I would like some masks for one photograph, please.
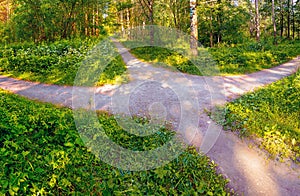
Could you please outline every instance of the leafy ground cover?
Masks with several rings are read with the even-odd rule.
[[[93,46],[99,42],[99,39],[76,39],[72,40],[63,40],[50,43],[37,44],[31,43],[24,43],[12,44],[4,46],[0,46],[0,74],[3,74],[22,79],[46,83],[62,85],[73,85],[74,80],[80,64],[89,50],[91,50]],[[117,56],[104,70],[97,83],[98,86],[108,83],[110,84],[121,83],[122,81],[126,81],[126,66],[122,60],[121,56]]]
[[[295,41],[291,42],[285,41],[276,46],[275,46],[270,43],[257,43],[251,42],[241,45],[227,46],[223,46],[206,49],[218,66],[219,70],[222,75],[233,74],[239,74],[252,73],[263,69],[270,68],[290,60],[300,54],[300,41]],[[141,60],[154,63],[161,62],[177,69],[182,72],[197,75],[201,75],[201,72],[188,59],[177,53],[168,49],[150,46],[148,47],[140,47],[132,49],[131,53]]]
[[[0,90],[0,190],[0,195],[6,194],[15,195],[42,195],[46,194],[55,195],[67,195],[71,194],[80,195],[174,195],[182,194],[187,195],[201,194],[206,195],[230,195],[225,188],[227,181],[215,172],[215,164],[209,161],[207,157],[199,155],[194,149],[189,148],[176,159],[165,166],[152,170],[136,172],[124,171],[111,166],[99,160],[84,146],[74,125],[72,111],[66,108],[59,108],[52,105],[30,101],[6,91]],[[126,147],[146,150],[151,146],[160,146],[170,137],[170,131],[162,128],[163,134],[155,134],[147,138],[147,141],[142,138],[131,135],[121,129],[113,116],[103,113],[99,113],[99,120],[107,135],[111,136],[113,140]]]
[[[85,40],[75,39],[73,40],[63,40],[45,44],[24,43],[12,44],[5,46],[0,46],[0,74],[3,74],[22,79],[46,83],[62,85],[72,85],[81,62],[87,53],[100,39],[87,39]],[[242,45],[229,46],[223,46],[207,49],[202,49],[209,52],[217,64],[221,74],[240,74],[249,73],[272,67],[287,61],[300,54],[300,41],[289,42],[285,41],[276,46],[266,43],[246,43]],[[201,71],[186,58],[180,54],[167,49],[156,47],[143,47],[130,50],[137,58],[163,66],[186,73],[197,75],[202,75]],[[127,81],[126,71],[126,67],[120,56],[117,56],[105,69],[96,85],[100,86],[107,83],[111,84],[120,83]]]
[[[238,132],[242,136],[254,136],[260,138],[259,144],[262,148],[267,150],[273,157],[277,157],[282,160],[285,158],[290,158],[298,162],[300,161],[300,79],[300,70],[296,74],[269,85],[265,88],[260,89],[253,93],[249,93],[230,103],[220,110],[225,116],[225,120],[216,118],[218,122],[224,126],[227,129]],[[216,117],[221,115],[212,115]]]
[[[271,43],[266,42],[256,43],[251,42],[238,45],[231,47],[222,46],[222,47],[208,49],[217,63],[222,74],[240,74],[251,73],[276,66],[280,64],[288,61],[300,54],[300,41],[284,41],[275,46]]]
[[[201,75],[201,73],[199,69],[187,58],[183,57],[182,55],[178,53],[165,48],[158,47],[152,46],[148,46],[146,47],[139,47],[135,48],[130,51],[133,55],[142,60],[148,62],[154,63],[154,65],[163,66],[164,68],[176,70],[176,69],[182,72],[197,75]]]

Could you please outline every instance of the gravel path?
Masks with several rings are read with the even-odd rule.
[[[107,85],[103,87],[90,88],[50,85],[18,80],[0,75],[0,88],[8,90],[31,99],[54,103],[72,108],[81,107],[86,107],[91,103],[86,99],[81,101],[79,105],[72,103],[72,99],[80,97],[78,92],[92,91],[94,95],[94,110],[108,110],[114,113],[147,116],[156,123],[169,122],[174,129],[182,132],[187,142],[198,147],[219,165],[220,172],[230,179],[229,186],[238,193],[248,195],[300,195],[300,169],[298,165],[289,165],[266,159],[266,155],[256,148],[249,148],[249,141],[244,141],[238,138],[235,134],[223,131],[221,127],[212,122],[203,110],[210,109],[214,106],[236,98],[243,94],[292,74],[300,67],[300,57],[277,67],[246,75],[215,77],[201,77],[169,71],[165,69],[151,66],[136,59],[119,43],[113,40],[127,66],[130,77],[130,83],[119,86]]]

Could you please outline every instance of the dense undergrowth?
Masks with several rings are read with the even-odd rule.
[[[270,43],[257,43],[251,42],[237,45],[229,46],[226,45],[207,49],[205,50],[210,54],[209,58],[213,59],[218,67],[220,74],[243,74],[255,72],[263,69],[270,68],[290,60],[300,54],[300,41],[294,41],[292,42],[284,41],[275,46]],[[131,51],[136,57],[145,61],[156,63],[159,62],[166,64],[177,69],[182,72],[197,75],[201,75],[201,71],[187,58],[183,57],[182,55],[168,49],[151,46],[146,47],[140,47],[132,49]],[[200,49],[199,53],[201,53]]]
[[[89,51],[98,43],[100,39],[86,39],[84,40],[78,39],[72,40],[63,40],[50,43],[43,43],[39,44],[31,43],[22,43],[12,44],[4,46],[0,46],[0,73],[21,79],[53,84],[64,85],[73,85],[74,80],[81,63]],[[109,63],[105,68],[96,85],[102,85],[108,83],[113,84],[120,83],[126,79],[125,73],[126,71],[126,67],[120,56],[118,56]]]
[[[58,108],[52,105],[27,100],[19,96],[0,90],[0,195],[49,195],[148,195],[192,195],[196,194],[209,195],[229,195],[225,188],[227,181],[215,172],[215,164],[209,161],[207,157],[199,155],[194,149],[189,148],[176,159],[166,165],[156,169],[145,171],[135,172],[120,170],[105,163],[95,157],[83,144],[74,124],[72,110],[65,108]],[[147,140],[127,133],[120,128],[113,116],[102,113],[98,113],[99,121],[105,130],[106,134],[119,144],[132,149],[136,146],[140,150],[145,150],[150,146],[159,146],[168,140],[170,134],[166,129],[159,130],[165,134],[155,134],[147,138]]]
[[[300,70],[297,73],[272,84],[253,93],[249,93],[230,103],[220,110],[223,115],[212,115],[215,117],[225,115],[226,119],[215,119],[227,129],[238,132],[242,136],[255,136],[260,138],[259,146],[268,151],[272,157],[277,157],[282,160],[285,158],[290,158],[298,162],[300,161],[300,81]]]
[[[251,73],[276,66],[280,64],[288,61],[300,54],[300,41],[283,41],[276,46],[271,43],[266,42],[256,43],[246,43],[230,47],[222,46],[217,48],[213,48],[209,49],[209,51],[218,65],[219,69],[222,74],[240,74]]]
[[[87,54],[100,39],[75,39],[73,40],[63,40],[50,43],[43,43],[39,44],[29,43],[20,43],[0,46],[0,74],[3,74],[22,79],[46,83],[62,85],[72,85],[80,65]],[[214,60],[219,70],[220,74],[241,74],[250,73],[275,66],[279,64],[287,61],[300,54],[300,41],[294,41],[292,42],[284,41],[275,46],[267,42],[258,43],[250,42],[241,45],[227,46],[223,46],[206,49],[201,49],[200,52],[204,50],[210,54],[210,58]],[[158,63],[159,66],[163,65],[189,74],[202,75],[203,70],[199,69],[191,62],[180,54],[164,48],[154,47],[133,48],[131,51],[136,57],[149,62]],[[121,83],[127,80],[126,71],[126,67],[120,56],[117,56],[105,69],[96,85],[111,84]],[[217,74],[218,70],[213,73]]]

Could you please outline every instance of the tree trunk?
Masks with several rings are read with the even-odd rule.
[[[212,6],[210,9],[210,47],[213,47],[213,43],[214,45],[213,40],[213,28],[212,19],[213,21],[212,12]]]
[[[147,18],[148,18],[148,20],[151,26],[150,27],[150,41],[152,45],[154,42],[154,27],[153,29],[154,21],[154,1],[156,0],[140,0],[138,1],[142,8],[142,10]]]
[[[96,22],[95,17],[95,8],[93,4],[92,9],[92,36],[94,36],[96,32],[95,25]]]
[[[76,36],[77,34],[77,27],[76,23],[77,19],[77,13],[74,13],[73,16],[74,20],[72,22],[72,33],[71,34]]]
[[[99,29],[99,6],[97,3],[96,10],[96,36],[99,36],[99,32],[100,34]]]
[[[218,12],[217,16],[218,26],[218,33],[217,37],[218,35],[217,40],[218,44],[222,42],[222,31],[221,33],[222,25],[222,9],[220,3],[221,5],[221,0],[218,0]]]
[[[153,27],[154,23],[154,19],[153,6],[154,0],[153,0],[149,2],[149,7],[150,11],[149,16],[151,28],[150,26],[150,41],[152,45],[154,42],[154,31]]]
[[[295,16],[294,7],[292,4],[292,36],[294,40],[295,38]]]
[[[10,18],[10,0],[7,0],[6,9],[6,22],[8,22]]]
[[[249,33],[251,38],[255,36],[253,35],[255,30],[255,25],[254,23],[253,25],[252,17],[249,23]],[[253,14],[252,9],[249,10],[250,12],[251,17]],[[254,22],[255,24],[255,20]]]
[[[280,33],[281,39],[283,37],[284,27],[284,18],[283,9],[283,5],[282,1],[284,0],[280,0],[280,12],[281,16],[280,23]]]
[[[290,38],[290,0],[288,0],[287,3],[287,8],[288,12],[287,19],[287,38]]]
[[[272,0],[272,18],[273,26],[274,40],[274,45],[277,45],[277,37],[276,39],[277,35],[276,23],[275,10],[275,0]]]
[[[127,8],[126,11],[126,21],[127,35],[129,39],[130,37],[130,15],[129,8]]]
[[[88,15],[86,12],[85,17],[85,35],[88,36]]]
[[[197,4],[196,0],[190,0],[190,25],[191,33],[190,46],[192,54],[196,56],[198,55],[198,28],[197,11]]]
[[[256,34],[256,39],[259,43],[260,39],[260,21],[259,6],[259,0],[255,0],[255,9],[256,11],[255,18]]]
[[[122,38],[124,35],[124,25],[123,14],[123,10],[121,10],[120,13],[120,18],[121,28]]]
[[[65,10],[68,10],[67,14],[65,15],[64,28],[62,35],[62,38],[66,38],[70,37],[71,30],[72,26],[71,27],[72,23],[72,17],[75,10],[76,2],[74,3],[72,3],[70,8],[69,9],[66,5]]]

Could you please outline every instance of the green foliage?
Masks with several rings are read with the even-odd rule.
[[[0,23],[0,44],[4,43],[5,44],[9,41],[10,37],[9,36],[10,32],[9,34],[9,24],[5,24],[1,22]]]
[[[124,171],[113,167],[99,160],[87,150],[77,132],[73,119],[72,110],[64,108],[57,108],[52,105],[29,101],[16,95],[0,90],[0,165],[0,194],[21,195],[72,195],[180,195],[192,195],[196,194],[207,195],[217,194],[222,195],[228,195],[225,188],[226,180],[215,172],[215,164],[209,161],[207,157],[198,154],[195,149],[189,148],[176,159],[164,166],[156,169],[138,172]],[[170,133],[164,129],[160,130],[161,134],[156,134],[147,138],[148,142],[141,138],[128,134],[119,127],[113,116],[101,113],[98,120],[105,129],[106,134],[110,136],[113,140],[126,147],[141,149],[148,149],[153,145],[160,145],[170,137]]]
[[[221,110],[227,119],[218,119],[218,122],[228,129],[239,132],[241,136],[246,136],[253,135],[261,138],[260,146],[268,151],[273,156],[277,156],[281,158],[285,158],[288,157],[299,161],[300,153],[300,98],[300,71],[297,74],[281,80],[255,92],[247,94],[236,100],[226,105],[226,107]]]
[[[171,140],[175,133],[169,130],[164,127],[160,127],[152,125],[150,126],[148,122],[144,122],[148,119],[139,118],[129,119],[134,121],[135,123],[139,125],[138,129],[142,130],[146,128],[153,130],[158,130],[153,134],[149,136],[140,137],[130,133],[124,130],[120,127],[115,119],[118,118],[123,118],[122,121],[126,120],[126,117],[121,117],[117,116],[108,118],[106,114],[101,114],[100,112],[99,117],[100,115],[99,121],[105,131],[105,134],[108,135],[111,140],[125,148],[135,151],[146,151],[155,149],[162,146],[162,145]],[[110,128],[114,126],[114,129]]]
[[[226,74],[239,74],[250,73],[262,70],[263,69],[270,68],[285,62],[300,54],[300,41],[290,42],[281,42],[278,46],[274,46],[272,43],[266,42],[259,43],[249,42],[245,43],[241,45],[234,45],[230,47],[226,46],[226,45],[210,49],[211,54],[218,65],[221,73]]]
[[[251,19],[251,6],[249,1],[241,1],[235,2],[223,0],[218,0],[216,1],[204,1],[200,2],[197,8],[199,17],[198,26],[199,36],[199,41],[205,46],[211,46],[211,41],[214,46],[221,43],[233,44],[244,43],[247,38],[249,38],[249,22]],[[238,2],[239,6],[234,5]]]
[[[132,49],[130,52],[138,58],[139,58],[145,61],[156,63],[158,63],[158,65],[161,65],[167,68],[169,68],[165,66],[166,65],[171,67],[168,67],[174,70],[174,68],[182,72],[191,74],[200,75],[201,75],[201,73],[199,69],[188,59],[184,57],[180,54],[178,53],[165,48],[156,47],[152,46],[147,46],[149,47],[140,47]]]
[[[291,42],[285,41],[276,46],[268,42],[257,43],[255,42],[249,42],[242,44],[229,46],[225,45],[208,49],[208,53],[212,56],[218,66],[219,70],[221,74],[240,74],[251,73],[276,66],[287,61],[300,54],[300,41],[295,41]],[[164,48],[154,47],[141,47],[130,50],[136,57],[145,61],[156,63],[164,63],[182,72],[197,75],[201,75],[201,73],[195,65],[183,56],[177,53]],[[198,52],[202,55],[201,51]]]
[[[100,2],[97,0],[73,1],[75,0],[37,0],[33,1],[29,0],[13,0],[12,3],[14,8],[9,20],[11,29],[10,40],[17,41],[32,41],[36,42],[47,41],[51,41],[59,39],[71,38],[83,36],[93,36],[104,35],[107,33],[104,29],[103,14],[108,10],[104,8],[106,2]]]
[[[178,1],[168,0],[166,1],[156,1],[154,4],[154,8],[155,12],[154,16],[154,20],[157,25],[165,26],[175,28],[180,30],[184,32],[186,32],[189,30],[190,24],[189,6],[189,0],[180,0]]]
[[[34,44],[35,43],[12,44],[0,47],[0,73],[5,74],[22,79],[47,83],[62,85],[72,85],[78,70],[81,64],[80,64],[88,52],[100,39],[75,39],[73,40],[63,40],[52,43]],[[118,56],[105,68],[96,85],[102,85],[108,83],[112,84],[119,83],[127,79],[124,75],[126,71],[126,67],[120,56]]]
[[[113,59],[111,63],[105,67],[103,71],[100,76],[99,81],[95,84],[98,86],[100,86],[106,84],[119,84],[128,81],[128,78],[126,74],[126,66],[121,56],[119,55],[114,59]]]

